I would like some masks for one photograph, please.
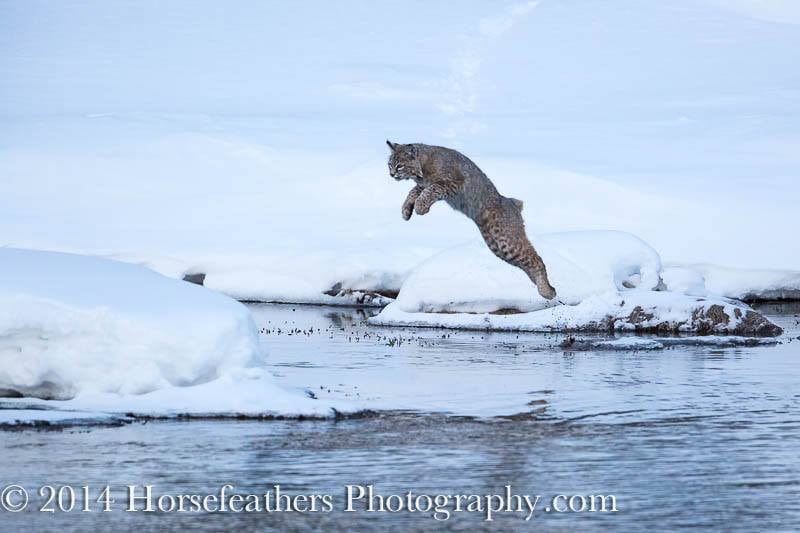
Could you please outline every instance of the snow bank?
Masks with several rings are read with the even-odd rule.
[[[228,268],[212,265],[205,274],[203,285],[241,301],[337,305],[384,306],[393,300],[382,294],[396,294],[402,283],[403,275],[390,271],[372,270],[368,263],[354,264],[346,259],[327,254],[320,257],[310,253],[304,257],[291,253],[271,261],[255,261],[253,266],[232,265]]]
[[[136,416],[151,416],[166,417],[182,415],[217,417],[222,416],[310,416],[329,417],[334,415],[333,407],[342,412],[359,410],[359,406],[352,403],[316,400],[311,399],[301,390],[290,390],[277,386],[272,375],[262,368],[235,368],[208,382],[189,387],[164,387],[146,394],[134,395],[124,395],[95,389],[83,391],[73,399],[59,403],[22,400],[27,404],[39,407],[65,409],[75,413],[95,412],[116,415],[132,414]],[[46,420],[33,411],[30,416],[22,418],[32,420]]]
[[[453,314],[404,311],[397,302],[389,305],[378,315],[369,319],[370,323],[376,325],[431,327],[508,331],[552,332],[575,331],[620,331],[663,334],[684,333],[747,336],[778,336],[782,330],[745,305],[734,301],[715,298],[698,298],[676,293],[639,290],[613,291],[592,296],[575,305],[563,305],[519,314],[461,313]]]
[[[662,275],[668,289],[693,294],[714,294],[746,301],[765,300],[800,299],[800,271],[744,269],[729,268],[707,264],[684,266],[672,266],[665,269]]]
[[[670,272],[674,290],[666,291],[661,276],[661,263],[658,253],[639,238],[623,232],[596,231],[540,235],[533,239],[547,266],[550,279],[557,291],[560,302],[544,300],[524,273],[494,257],[481,242],[447,250],[424,262],[409,275],[396,300],[371,320],[372,324],[531,331],[622,331],[732,335],[775,336],[782,332],[779,328],[745,305],[710,293],[699,280],[702,275],[694,271]]]
[[[0,408],[0,429],[9,427],[18,428],[22,426],[30,426],[35,427],[45,425],[71,426],[76,425],[91,425],[101,423],[113,423],[122,420],[102,412],[86,412],[54,410],[38,408],[15,408],[12,404],[10,407]]]
[[[552,306],[554,302],[543,299],[524,272],[500,260],[490,252],[483,242],[477,240],[469,244],[446,250],[422,263],[409,274],[397,298],[396,307],[407,312],[492,312],[504,309],[532,311]],[[533,237],[534,244],[547,266],[551,284],[557,289],[557,299],[566,304],[577,304],[591,295],[626,288],[654,289],[659,285],[661,265],[658,253],[641,239],[629,233],[614,231],[588,231],[547,234]]]
[[[290,401],[290,394],[278,388],[262,368],[263,356],[254,322],[245,306],[220,294],[188,283],[177,281],[138,266],[78,255],[0,248],[0,392],[1,396],[67,400],[62,406],[78,405],[83,409],[128,411],[140,404],[154,410],[186,409],[186,413],[201,410],[245,408],[263,410],[303,410],[307,400],[300,395]]]

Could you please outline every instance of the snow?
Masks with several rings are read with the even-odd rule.
[[[68,409],[79,406],[81,410],[133,412],[141,405],[166,411],[173,409],[219,411],[248,405],[260,412],[316,410],[302,395],[281,390],[264,370],[264,354],[253,319],[244,305],[205,288],[164,277],[143,267],[91,257],[57,253],[4,248],[0,250],[0,389],[5,395],[64,400],[58,404]]]
[[[637,337],[622,337],[611,340],[588,341],[576,340],[572,339],[566,342],[561,345],[564,349],[569,350],[581,349],[586,350],[629,350],[633,351],[642,350],[661,350],[665,348],[664,344],[658,340],[654,339]]]
[[[5,426],[17,426],[29,424],[39,424],[43,423],[52,424],[63,425],[94,424],[100,422],[105,423],[119,419],[104,412],[78,411],[61,410],[14,408],[0,408],[0,427]]]
[[[390,326],[439,327],[445,328],[508,331],[552,332],[571,331],[609,331],[699,333],[726,335],[779,335],[781,330],[766,322],[768,329],[763,332],[739,333],[750,311],[746,305],[734,301],[717,298],[698,298],[671,292],[632,289],[628,291],[611,291],[586,298],[576,305],[561,305],[535,311],[513,314],[412,312],[403,310],[397,301],[382,310],[380,314],[369,319],[370,324]],[[714,308],[726,314],[721,324],[714,320],[708,321],[714,314]]]
[[[673,266],[665,269],[662,275],[666,286],[671,290],[676,290],[690,294],[714,294],[742,300],[767,300],[800,299],[800,271],[744,269],[731,268],[707,264]]]
[[[800,88],[791,51],[800,45],[800,37],[791,24],[796,9],[744,1],[700,0],[680,4],[625,0],[600,9],[581,2],[463,2],[454,18],[448,6],[421,2],[315,5],[313,21],[294,5],[244,2],[228,9],[178,0],[167,7],[154,1],[133,8],[69,3],[50,5],[4,3],[0,8],[0,19],[9,22],[0,36],[0,71],[4,80],[0,102],[0,166],[4,185],[0,203],[0,245],[89,254],[145,265],[171,277],[206,272],[208,286],[239,299],[312,303],[362,303],[351,291],[396,291],[415,266],[441,251],[480,237],[471,223],[442,204],[406,223],[398,215],[408,187],[387,177],[385,138],[453,146],[477,161],[504,194],[523,200],[530,235],[580,230],[630,231],[652,245],[670,265],[718,264],[730,268],[798,272],[800,248],[793,246],[797,190]],[[402,46],[380,31],[398,10],[427,12],[404,35]],[[741,277],[742,289],[756,288],[761,279]],[[341,296],[325,294],[340,282]],[[799,288],[790,277],[786,289]]]
[[[761,338],[725,335],[699,336],[688,335],[663,337],[647,337],[626,335],[609,340],[604,338],[578,338],[570,336],[560,344],[560,348],[569,351],[598,351],[602,350],[623,351],[662,350],[668,347],[687,346],[709,346],[723,348],[746,346],[748,347],[779,344],[779,340],[772,338]]]
[[[272,416],[305,416],[330,417],[334,415],[333,407],[342,411],[357,410],[359,406],[339,401],[318,401],[310,398],[301,390],[288,390],[277,385],[274,377],[263,368],[235,368],[210,381],[189,387],[164,387],[145,394],[127,395],[95,389],[83,392],[73,399],[56,404],[57,409],[68,409],[72,412],[102,412],[106,418],[110,415],[133,414],[140,417],[145,416],[172,417],[180,415],[188,415],[200,417],[239,416],[265,417]],[[32,402],[36,406],[54,408],[53,402]],[[39,421],[38,411],[32,411],[31,417]],[[31,403],[30,399],[25,399],[25,403]]]
[[[709,294],[705,284],[705,280],[701,272],[692,268],[670,267],[664,269],[661,274],[663,282],[668,290],[685,294],[692,296],[704,296]]]
[[[89,254],[146,265],[168,276],[180,278],[189,273],[206,273],[206,286],[241,300],[331,304],[360,303],[348,293],[337,296],[326,295],[337,283],[345,291],[398,291],[407,276],[417,265],[441,251],[480,237],[472,222],[443,205],[435,205],[429,214],[403,222],[398,212],[408,187],[394,182],[385,174],[385,146],[360,154],[277,153],[268,147],[218,140],[195,134],[158,140],[158,147],[137,143],[108,147],[108,153],[87,156],[78,150],[18,153],[0,148],[0,166],[8,169],[7,194],[0,201],[0,241],[12,246]],[[630,229],[653,245],[664,257],[689,265],[706,256],[710,246],[686,240],[696,219],[713,216],[711,206],[699,204],[696,198],[680,202],[630,189],[603,179],[557,170],[522,160],[492,157],[474,157],[504,193],[524,199],[526,225],[537,246],[547,248],[547,234],[591,228]],[[748,240],[726,221],[719,231],[731,231],[718,239],[724,246],[724,256],[735,266],[762,260],[757,253],[730,255],[730,242]],[[341,173],[331,171],[325,156],[359,166]],[[588,241],[571,245],[571,253],[583,253],[582,258],[597,251]],[[789,222],[778,226],[774,242],[789,242]],[[795,252],[796,246],[771,246],[767,254]],[[81,183],[80,211],[73,210],[76,183]],[[744,273],[741,283],[757,285],[761,281]],[[219,178],[223,171],[235,173],[235,182]],[[787,277],[788,289],[800,287],[795,278]],[[559,202],[537,203],[539,197],[558,198]],[[68,226],[56,223],[59,218],[72,221]],[[28,213],[34,204],[36,217]],[[48,187],[33,187],[42,181]]]
[[[771,0],[767,2],[759,0],[710,0],[718,6],[761,20],[786,24],[800,24],[800,7],[797,3],[790,0]]]
[[[533,284],[522,271],[497,259],[481,242],[451,248],[422,263],[409,274],[395,301],[370,320],[373,324],[526,331],[607,330],[639,331],[644,330],[715,334],[774,335],[779,329],[767,334],[758,326],[755,331],[746,331],[744,323],[756,314],[745,305],[725,298],[705,285],[701,271],[691,269],[666,269],[663,280],[660,256],[651,246],[630,233],[608,231],[588,231],[537,235],[532,238],[547,267],[549,279],[557,291],[557,298],[549,301],[541,298]],[[702,316],[714,321],[712,308],[722,310],[728,317],[710,326]]]
[[[254,268],[208,269],[203,285],[242,301],[280,302],[337,305],[361,304],[379,306],[387,304],[392,300],[378,296],[364,298],[364,291],[399,291],[403,277],[393,272],[363,270],[356,266],[344,266],[340,261],[334,269],[330,269],[336,260],[330,256],[318,262],[310,255],[304,258],[291,256],[273,259],[268,267]],[[359,272],[353,277],[350,272]]]
[[[526,274],[519,269],[501,261],[491,253],[481,240],[444,251],[416,267],[406,279],[397,298],[397,307],[408,312],[490,312],[506,308],[522,311],[532,311],[551,306],[555,303],[542,298]],[[636,236],[624,232],[604,231],[589,231],[538,235],[533,238],[534,244],[546,264],[550,281],[557,291],[559,302],[576,305],[591,295],[621,289],[626,285],[652,290],[659,285],[660,257],[655,250]]]

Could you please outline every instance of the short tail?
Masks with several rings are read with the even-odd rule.
[[[523,208],[523,202],[520,200],[513,198],[509,198],[516,208],[521,212]]]

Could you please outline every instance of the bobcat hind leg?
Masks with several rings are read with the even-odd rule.
[[[480,229],[486,243],[490,250],[498,257],[504,261],[524,271],[536,286],[540,295],[549,300],[555,298],[556,291],[549,282],[545,264],[525,235],[523,223],[520,216],[519,221],[513,220],[485,224]]]

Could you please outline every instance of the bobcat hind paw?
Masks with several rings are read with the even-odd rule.
[[[548,286],[541,287],[537,286],[538,291],[541,296],[548,300],[553,300],[556,296],[556,291],[553,287],[548,285]]]

